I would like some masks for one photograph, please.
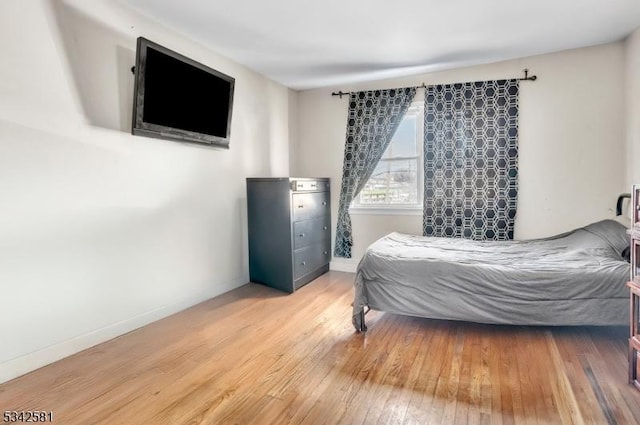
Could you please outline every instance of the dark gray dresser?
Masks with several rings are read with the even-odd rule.
[[[329,270],[329,263],[331,256],[330,187],[328,178],[247,178],[247,189],[249,257],[250,281],[260,283],[288,292],[292,292]]]

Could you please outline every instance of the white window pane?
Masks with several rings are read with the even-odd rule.
[[[407,204],[418,204],[418,160],[417,159],[389,160],[384,160],[379,163],[364,189],[360,193],[360,204],[368,205]]]
[[[385,203],[386,199],[386,193],[388,185],[387,181],[389,165],[388,161],[381,160],[376,167],[365,186],[360,193],[359,196],[361,204],[374,204]]]
[[[382,158],[402,157],[413,156],[417,155],[416,136],[417,123],[416,122],[416,116],[412,114],[404,117]]]
[[[369,180],[354,202],[355,206],[387,207],[393,209],[394,207],[415,206],[420,204],[421,196],[420,189],[422,185],[421,179],[422,149],[422,129],[423,111],[421,102],[417,102],[410,107],[400,124],[394,136]]]
[[[394,136],[394,156],[398,156],[402,157],[413,156],[417,155],[416,146],[416,119],[415,115],[405,117]]]

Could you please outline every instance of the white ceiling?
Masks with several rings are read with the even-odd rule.
[[[515,58],[605,43],[621,39],[640,26],[640,0],[281,0],[121,0],[155,20],[268,77],[294,89],[302,89],[395,77]]]

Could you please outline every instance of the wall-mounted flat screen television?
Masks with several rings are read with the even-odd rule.
[[[209,144],[229,148],[229,143],[235,79],[144,38],[139,36],[137,43],[132,134],[165,139]]]

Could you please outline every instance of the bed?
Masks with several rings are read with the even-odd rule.
[[[629,296],[625,284],[629,277],[629,264],[624,257],[629,241],[625,226],[616,220],[603,220],[566,233],[543,239],[516,241],[475,241],[464,239],[429,237],[392,233],[371,244],[357,267],[352,322],[357,331],[365,331],[365,308],[412,316],[493,324],[536,325],[628,325]]]

